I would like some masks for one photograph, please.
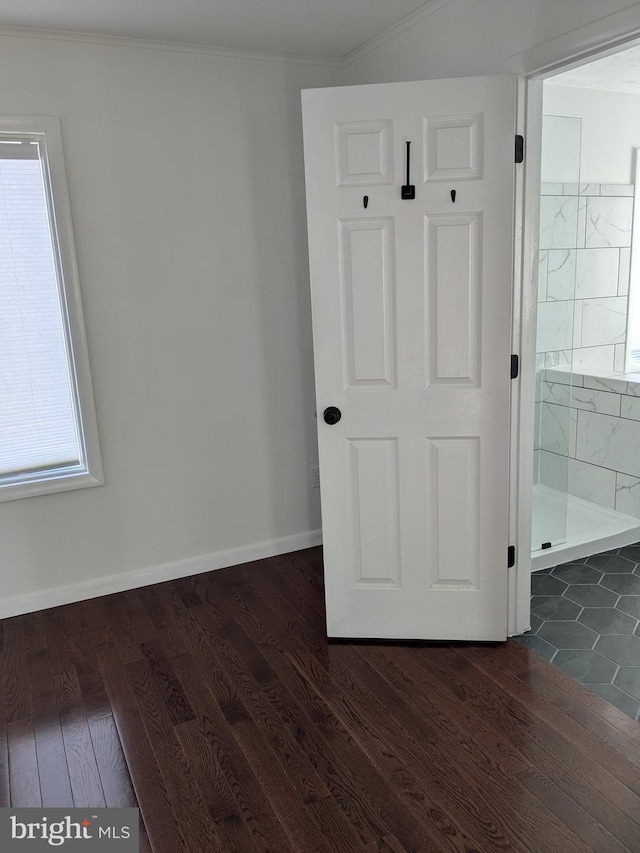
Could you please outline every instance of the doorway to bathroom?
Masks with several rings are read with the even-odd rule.
[[[640,145],[640,48],[633,48],[545,80],[543,102],[535,405],[534,488],[532,532],[532,566],[534,570],[640,540],[640,366],[637,361],[640,326],[638,307],[634,307],[637,274],[631,273],[634,238],[634,216],[637,149]]]
[[[640,137],[640,48],[635,47],[544,80],[538,266],[532,537],[531,629],[521,641],[635,719],[640,715],[640,549],[640,481],[640,216],[637,211]]]

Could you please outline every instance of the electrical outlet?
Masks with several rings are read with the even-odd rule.
[[[315,466],[311,468],[311,488],[320,488],[320,480],[319,467]]]

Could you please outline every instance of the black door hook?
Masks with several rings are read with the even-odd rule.
[[[454,189],[452,189],[450,193],[452,202],[455,203],[456,199],[456,190]]]
[[[363,195],[363,205],[365,209],[367,209],[369,200],[369,198],[366,194],[364,197]]]
[[[410,184],[410,150],[411,142],[406,140],[406,184],[401,187],[401,198],[404,200],[411,200],[415,199],[415,186]]]

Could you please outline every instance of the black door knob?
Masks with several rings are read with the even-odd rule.
[[[341,412],[336,406],[330,406],[324,410],[323,417],[325,422],[329,425],[334,425],[338,423],[341,419]]]

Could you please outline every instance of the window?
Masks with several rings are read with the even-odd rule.
[[[59,121],[50,117],[0,117],[0,501],[101,484],[102,474],[98,437],[73,242]]]

